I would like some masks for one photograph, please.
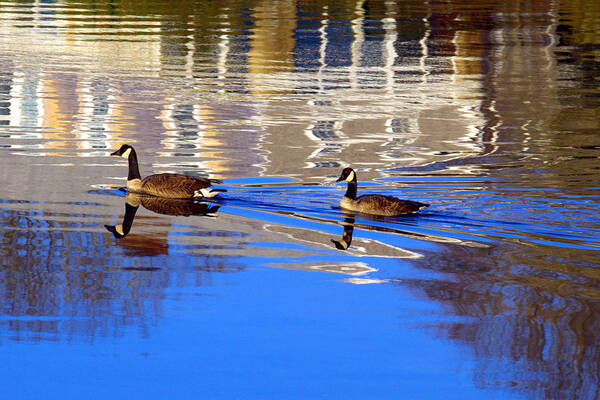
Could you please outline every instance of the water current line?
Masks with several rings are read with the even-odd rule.
[[[357,71],[360,66],[361,48],[364,41],[363,23],[365,11],[363,5],[365,1],[357,1],[355,9],[355,13],[358,17],[351,21],[352,29],[354,35],[351,47],[351,65],[349,71],[350,72],[349,77],[352,89],[357,91],[359,88],[359,84],[357,75]]]
[[[185,46],[187,50],[185,57],[185,76],[189,79],[193,79],[193,72],[195,52],[194,39],[194,32],[195,18],[194,14],[191,14],[188,19],[187,23],[188,27],[187,30],[188,34],[186,36],[187,42],[186,40]]]
[[[386,77],[386,92],[390,95],[394,95],[394,70],[393,68],[398,55],[395,49],[395,44],[398,36],[397,33],[397,26],[395,18],[385,18],[382,20],[383,24],[383,28],[385,32],[384,39],[382,45],[382,50],[384,62],[384,70]]]
[[[430,36],[431,32],[431,26],[429,22],[431,15],[430,5],[428,1],[425,3],[427,4],[428,12],[426,16],[423,19],[425,30],[424,34],[422,38],[419,42],[419,44],[422,50],[422,55],[419,59],[419,65],[422,72],[422,84],[423,86],[427,85],[429,72],[427,70],[426,65],[426,61],[428,57],[428,52],[427,41]],[[426,93],[425,91],[421,91],[422,93]]]
[[[321,25],[318,30],[320,34],[319,59],[319,67],[317,76],[319,85],[319,93],[324,95],[325,91],[323,84],[323,72],[326,67],[326,50],[328,42],[327,32],[327,28],[329,23],[327,7],[326,4],[323,8],[322,16],[325,17],[320,21]]]

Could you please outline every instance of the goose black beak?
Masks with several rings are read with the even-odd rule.
[[[119,150],[116,151],[110,154],[112,156],[120,156]]]
[[[334,182],[340,182],[346,180],[341,176]]]

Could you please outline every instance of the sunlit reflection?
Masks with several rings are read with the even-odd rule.
[[[343,282],[348,283],[360,285],[371,284],[381,284],[390,282],[390,280],[382,279],[357,278],[346,278],[342,280]]]

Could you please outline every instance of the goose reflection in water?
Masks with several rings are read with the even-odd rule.
[[[219,206],[204,203],[185,199],[171,199],[128,193],[125,202],[125,213],[121,224],[111,225],[105,225],[106,229],[113,234],[116,239],[124,238],[130,231],[137,211],[140,205],[151,211],[159,214],[177,216],[213,216],[218,211]]]
[[[342,235],[341,241],[330,239],[337,249],[342,250],[347,250],[350,246],[352,241],[355,221],[354,215],[345,218],[343,223],[344,229]]]
[[[403,225],[400,224],[392,225],[391,222],[398,219],[390,219],[389,217],[357,214],[344,212],[344,220],[340,223],[343,227],[342,235],[340,239],[329,239],[335,245],[336,249],[346,251],[355,256],[359,256],[403,258],[417,259],[423,257],[420,253],[404,248],[403,249],[402,238],[425,240],[435,242],[444,242],[459,243],[466,246],[480,246],[479,244],[466,241],[452,240],[439,236],[416,232],[410,229],[406,230],[400,229]],[[378,238],[381,234],[388,235],[392,235],[400,239],[386,240],[382,240]],[[391,224],[386,227],[369,223],[369,221],[380,222],[388,222]],[[355,229],[361,230],[359,236],[354,237]],[[416,218],[416,216],[410,215],[403,218]],[[358,216],[359,222],[355,221]]]

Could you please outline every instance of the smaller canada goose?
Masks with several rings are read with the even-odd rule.
[[[336,182],[345,181],[348,183],[346,192],[340,202],[340,206],[344,209],[373,215],[388,216],[395,216],[416,213],[421,208],[428,206],[427,204],[409,200],[401,200],[395,197],[376,194],[370,194],[357,197],[357,179],[355,171],[351,168],[345,168]]]
[[[128,159],[129,169],[127,180],[127,191],[132,193],[145,194],[159,197],[177,199],[206,198],[212,198],[221,192],[225,192],[225,189],[213,189],[210,187],[212,183],[220,183],[219,180],[195,177],[179,174],[166,173],[147,176],[142,180],[139,170],[136,152],[132,146],[125,144],[110,155],[115,156],[119,156]]]

